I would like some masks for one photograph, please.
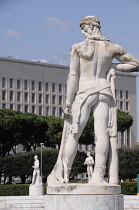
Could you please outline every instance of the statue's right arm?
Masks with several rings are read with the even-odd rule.
[[[139,60],[137,59],[132,55],[126,52],[121,46],[117,45],[115,45],[115,56],[114,56],[117,60],[121,62],[121,64],[115,64],[115,69],[118,71],[128,72],[132,72],[139,71]]]
[[[67,96],[66,103],[64,109],[65,109],[64,113],[66,110],[66,108],[71,109],[72,104],[75,96],[75,94],[77,90],[78,81],[79,77],[79,60],[78,47],[78,43],[77,45],[73,45],[71,49],[70,58],[70,69],[67,82]],[[68,114],[67,112],[66,114]]]

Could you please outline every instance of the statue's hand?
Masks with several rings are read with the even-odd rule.
[[[70,117],[72,115],[71,112],[71,104],[70,103],[66,103],[63,108],[63,112],[65,117]]]

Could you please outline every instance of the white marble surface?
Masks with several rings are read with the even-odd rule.
[[[47,195],[45,196],[46,201],[45,204],[46,202],[45,210],[124,210],[124,199],[123,195]]]
[[[29,187],[29,195],[32,196],[39,196],[44,195],[44,189],[43,185],[38,186],[34,185],[31,184]]]
[[[47,186],[47,194],[64,195],[64,194],[69,195],[82,195],[80,194],[87,195],[97,195],[101,194],[110,195],[116,195],[121,193],[121,186],[119,185],[97,186],[89,184],[76,184],[70,183],[72,184],[62,184]]]
[[[46,210],[45,207],[46,206],[49,204],[47,203],[53,199],[52,195],[48,195],[46,196],[0,196],[0,210]],[[125,195],[124,198],[124,210],[139,210],[139,196],[127,195]],[[55,200],[55,196],[54,195],[54,199],[52,202],[56,201]],[[85,202],[85,199],[82,200]],[[86,207],[85,210],[88,210]],[[47,210],[49,210],[48,207]],[[79,208],[75,209],[77,210]],[[58,209],[57,209],[55,210],[60,210]],[[68,210],[66,209],[65,209],[63,210]],[[105,209],[104,209],[102,210],[107,210]],[[111,209],[109,210],[114,210],[112,209]],[[56,197],[58,198],[57,195]],[[61,201],[60,199],[59,202]],[[81,201],[80,204],[81,206]],[[50,210],[52,210],[51,208]],[[96,208],[95,210],[97,210]],[[119,208],[118,210],[120,210]],[[58,204],[58,201],[57,202]]]

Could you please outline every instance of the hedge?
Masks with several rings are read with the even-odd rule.
[[[24,196],[29,195],[29,184],[12,184],[8,185],[0,185],[0,196]],[[136,195],[137,193],[137,183],[135,182],[122,182],[118,184],[122,185],[121,186],[121,193],[125,195]],[[46,184],[44,184],[44,194],[46,194]]]
[[[137,182],[121,182],[119,183],[121,186],[121,193],[125,195],[136,195],[137,193]]]
[[[0,185],[0,196],[28,196],[29,194],[29,184],[11,184],[7,185]],[[44,194],[46,194],[46,184],[44,184]]]

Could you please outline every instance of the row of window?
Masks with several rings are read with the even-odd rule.
[[[122,99],[129,100],[129,91],[117,90],[115,90],[115,95],[116,99]]]
[[[62,93],[63,93],[64,88],[65,90],[65,95],[67,90],[67,86],[62,84],[58,84],[52,83],[53,84],[47,83],[45,83],[45,87],[43,89],[43,82],[39,82],[33,81],[24,80],[23,83],[23,89],[26,90],[31,89],[29,90],[36,91],[44,91],[49,92],[51,90],[54,94],[55,92]],[[22,89],[22,81],[17,79],[16,82],[15,88],[18,89]],[[13,79],[9,79],[8,84],[8,88],[13,89],[14,87],[14,81]],[[2,78],[2,88],[7,88],[6,78]]]
[[[45,108],[41,106],[38,106],[38,107],[34,105],[31,106],[27,105],[23,105],[23,106],[19,104],[16,105],[16,109],[15,109],[14,105],[15,106],[14,104],[9,104],[9,107],[5,107],[8,105],[4,103],[2,103],[2,109],[7,108],[9,108],[11,110],[23,111],[25,113],[29,112],[41,115],[50,116],[50,115],[55,116],[62,117],[62,109],[60,106],[59,108],[55,107],[45,107]]]
[[[50,101],[53,105],[57,104],[57,100],[58,100],[58,104],[61,105],[63,105],[63,96],[61,95],[58,96],[54,95],[47,95],[46,93],[45,97],[43,94],[38,94],[32,93],[30,94],[31,98],[30,99],[31,103],[36,103],[37,97],[38,96],[38,103],[43,103],[43,95],[45,98],[45,104],[50,104]],[[23,99],[25,103],[28,102],[29,102],[29,93],[26,92],[22,94],[21,93],[20,91],[17,91],[16,95],[15,98],[16,96],[16,101],[18,102],[22,102],[21,95],[25,96],[24,97],[24,99]],[[9,93],[9,101],[14,101],[14,93],[15,92],[11,91]],[[7,93],[4,89],[2,92],[2,101],[5,101],[6,99],[6,93]]]
[[[117,106],[120,110],[125,111],[129,111],[129,102],[127,101],[120,101],[118,102],[117,100]]]
[[[120,137],[121,144],[120,147],[129,146],[130,147],[131,146],[130,143],[130,128],[128,128],[125,132],[121,132],[120,135],[121,139]]]

